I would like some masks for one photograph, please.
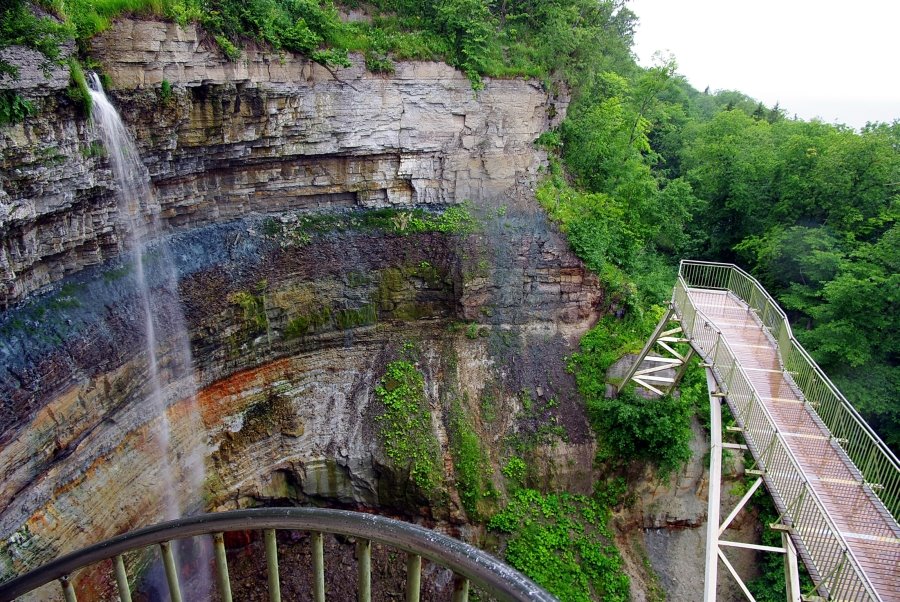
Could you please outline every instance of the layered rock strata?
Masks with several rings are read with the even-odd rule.
[[[112,96],[137,139],[142,158],[157,189],[162,217],[171,227],[184,228],[225,221],[256,212],[274,212],[296,208],[374,207],[453,203],[468,199],[496,199],[520,177],[532,182],[544,158],[532,143],[551,123],[550,114],[565,114],[534,81],[486,79],[484,89],[476,93],[465,76],[442,63],[398,63],[396,73],[388,76],[367,73],[359,56],[350,69],[330,70],[296,56],[248,50],[238,62],[229,62],[194,29],[163,22],[123,20],[93,41],[93,54],[115,86]],[[3,130],[0,149],[3,171],[0,187],[2,304],[13,302],[30,292],[114,255],[124,239],[111,193],[111,177],[96,138],[74,105],[58,92],[67,86],[67,74],[57,69],[41,84],[18,90],[41,107],[41,116]],[[34,76],[22,81],[41,80],[37,64],[23,64],[21,71]],[[163,79],[173,87],[171,96],[161,92]]]
[[[460,403],[495,472],[506,458],[510,438],[527,441],[535,462],[532,478],[546,486],[586,491],[592,481],[593,442],[564,357],[598,313],[603,293],[537,207],[531,190],[545,157],[531,144],[561,111],[535,82],[489,79],[477,94],[462,74],[437,63],[402,63],[392,77],[365,73],[360,63],[334,73],[298,58],[248,50],[240,63],[228,63],[194,31],[163,23],[125,20],[94,42],[94,53],[115,85],[112,95],[136,137],[157,197],[164,240],[150,243],[145,258],[156,290],[166,420],[144,403],[150,387],[140,310],[107,162],[88,123],[64,94],[59,76],[18,91],[43,108],[40,115],[0,131],[3,293],[0,320],[0,473],[0,580],[93,541],[166,516],[158,485],[187,479],[189,459],[199,457],[208,474],[202,491],[178,488],[176,501],[181,508],[215,510],[264,503],[323,503],[385,508],[473,535],[456,491],[449,428],[452,405]],[[442,460],[440,500],[429,500],[385,455],[374,418],[382,410],[374,392],[387,364],[409,345],[415,348]],[[405,232],[410,209],[440,210],[468,199],[475,231]],[[183,307],[194,356],[195,374],[180,374],[168,357],[167,313]],[[155,246],[165,242],[178,266],[178,298],[161,296],[152,269]],[[356,212],[392,207],[401,227],[375,230],[354,226]],[[351,226],[305,232],[291,230],[310,212],[342,215]],[[87,592],[107,592],[108,581],[86,576],[80,586]],[[160,461],[160,429],[168,423],[167,463]],[[174,88],[172,97],[156,86],[165,78]]]

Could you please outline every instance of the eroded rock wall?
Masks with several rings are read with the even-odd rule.
[[[107,161],[89,124],[65,95],[59,73],[20,91],[42,108],[40,115],[0,131],[3,298],[0,319],[0,474],[0,580],[109,535],[168,516],[159,484],[190,482],[194,462],[205,466],[205,481],[196,488],[178,487],[171,502],[188,511],[225,509],[260,503],[322,503],[391,510],[473,535],[457,491],[448,424],[457,403],[479,436],[494,471],[498,471],[516,437],[531,449],[534,485],[587,492],[593,480],[594,443],[564,358],[601,310],[603,292],[534,202],[533,186],[545,156],[531,144],[563,110],[535,82],[489,79],[477,94],[462,74],[437,63],[401,63],[392,77],[368,74],[359,65],[333,73],[301,59],[248,50],[240,63],[228,63],[194,31],[163,23],[125,20],[95,41],[94,53],[115,84],[111,95],[136,137],[157,197],[145,210],[160,215],[161,239],[147,248],[164,380],[164,417],[146,403],[150,384],[140,307]],[[429,501],[386,457],[375,431],[379,406],[374,393],[385,367],[407,344],[415,347],[442,461],[441,495]],[[468,200],[475,232],[391,232],[352,227],[292,239],[270,233],[272,223],[292,225],[300,213],[444,207]],[[174,325],[183,320],[189,332],[195,370],[186,374],[170,356]],[[179,272],[178,291],[164,291],[151,266],[164,241]],[[108,592],[109,582],[86,579],[85,592]],[[164,78],[174,86],[169,98],[157,86]]]

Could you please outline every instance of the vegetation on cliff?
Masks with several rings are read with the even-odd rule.
[[[587,65],[610,64],[611,57],[628,57],[633,16],[616,1],[575,0],[535,3],[529,1],[441,0],[432,3],[413,0],[375,0],[370,3],[349,1],[336,4],[330,0],[37,0],[40,16],[27,0],[10,0],[0,37],[0,46],[22,44],[38,49],[51,60],[58,58],[59,41],[73,37],[83,52],[88,49],[91,37],[107,28],[115,17],[126,14],[163,16],[183,24],[197,21],[213,38],[228,57],[236,60],[247,42],[265,45],[276,50],[298,52],[324,65],[347,66],[349,51],[365,52],[367,68],[377,72],[393,71],[393,60],[414,59],[443,60],[465,72],[477,89],[482,76],[563,76],[575,82]],[[373,18],[354,22],[342,20],[340,10],[363,7]]]
[[[586,601],[593,600],[624,601],[630,599],[629,579],[622,569],[622,561],[607,525],[610,517],[609,501],[600,496],[591,497],[567,494],[544,494],[532,489],[520,489],[514,492],[507,507],[489,521],[489,528],[509,535],[505,557],[508,562],[528,575],[562,601]]]
[[[410,478],[426,495],[432,493],[441,483],[441,471],[438,459],[439,447],[432,428],[432,415],[425,396],[423,375],[410,360],[415,347],[408,345],[404,348],[404,358],[388,363],[375,395],[385,410],[375,418],[378,423],[378,433],[386,454],[397,468],[409,474]]]

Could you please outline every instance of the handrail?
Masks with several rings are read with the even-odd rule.
[[[730,291],[756,311],[760,320],[769,331],[778,347],[783,367],[816,414],[828,428],[860,472],[864,481],[881,500],[895,520],[900,520],[900,461],[897,457],[833,383],[794,336],[785,312],[755,278],[734,264],[683,260],[679,267],[679,275],[689,287]]]
[[[764,404],[759,401],[760,396],[725,338],[711,319],[695,306],[687,291],[688,285],[680,274],[673,293],[673,304],[677,309],[685,333],[698,353],[711,364],[717,380],[727,393],[727,399],[751,449],[765,473],[764,477],[781,513],[799,539],[799,545],[813,565],[811,572],[821,588],[826,589],[831,599],[854,600],[882,600],[866,578],[858,560],[831,518]],[[841,570],[846,563],[850,565],[850,571]]]
[[[57,579],[64,579],[76,570],[130,552],[158,544],[164,545],[171,540],[241,530],[262,530],[285,529],[337,534],[378,542],[430,560],[451,570],[474,583],[500,600],[521,601],[556,602],[555,598],[524,575],[485,552],[456,539],[416,525],[376,515],[340,510],[309,508],[260,508],[198,515],[158,524],[121,535],[59,558],[39,568],[0,585],[0,601],[10,600]]]

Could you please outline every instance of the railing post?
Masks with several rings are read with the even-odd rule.
[[[171,602],[182,602],[181,594],[176,566],[171,546],[171,542],[162,542],[160,546],[162,553],[166,577],[170,595]]]
[[[469,580],[462,576],[457,574],[458,575],[454,575],[454,590],[452,596],[452,602],[468,602],[469,591],[470,585]]]
[[[323,534],[320,532],[312,532],[311,538],[313,561],[313,598],[314,602],[325,602],[324,562],[324,549]]]
[[[408,554],[407,563],[406,602],[419,602],[420,597],[421,557],[415,554]]]
[[[124,562],[122,555],[117,555],[114,560],[114,566],[118,592],[120,598],[120,602],[131,602],[131,595]]]
[[[218,588],[222,602],[232,602],[232,595],[226,555],[224,543],[224,537],[223,533],[216,533],[213,535],[214,543],[214,552],[217,574]]]
[[[268,578],[268,584],[269,598],[270,602],[281,602],[281,597],[276,534],[275,529],[266,529],[264,533]]]
[[[358,602],[370,602],[371,598],[371,544],[370,540],[364,539],[358,539],[356,545],[358,567]]]
[[[70,577],[71,576],[67,575],[59,579],[63,592],[64,598],[66,602],[77,602],[77,598],[73,587],[71,583]]]

